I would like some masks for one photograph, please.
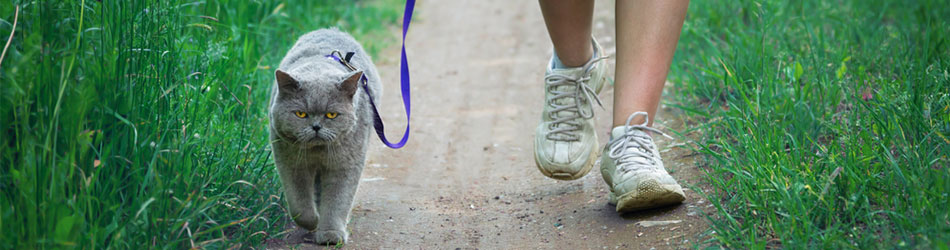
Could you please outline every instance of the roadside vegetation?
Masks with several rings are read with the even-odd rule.
[[[16,21],[16,30],[0,66],[0,249],[76,248],[216,248],[257,246],[280,234],[287,222],[267,142],[266,104],[274,68],[299,35],[320,27],[339,27],[354,34],[372,54],[396,41],[391,29],[401,14],[402,1],[313,1],[143,0],[97,1],[88,0],[32,1],[0,1],[0,44],[5,45]],[[700,136],[692,145],[703,157],[711,189],[704,193],[714,207],[706,244],[729,248],[852,249],[885,248],[947,249],[950,242],[950,23],[950,9],[940,0],[741,1],[692,1],[672,74],[675,99],[667,102],[686,111],[689,130],[681,132]]]
[[[339,27],[352,33],[373,53],[396,41],[391,29],[401,13],[401,1],[321,1],[133,0],[111,1],[74,0],[40,1],[13,0],[0,2],[0,36],[4,45],[16,21],[16,31],[0,67],[0,145],[0,249],[27,249],[73,247],[96,249],[227,247],[258,245],[284,230],[284,212],[267,142],[266,106],[275,68],[297,37],[308,31],[324,27]]]
[[[701,139],[695,143],[696,150],[705,156],[711,190],[707,194],[715,208],[707,243],[732,248],[846,249],[897,248],[946,249],[950,240],[950,158],[950,10],[944,1],[866,1],[846,0],[838,1],[692,1],[673,71],[677,99],[671,102],[691,116],[689,133],[701,132]]]

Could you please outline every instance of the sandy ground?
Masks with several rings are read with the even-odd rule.
[[[712,211],[709,203],[692,190],[686,190],[687,200],[681,205],[619,216],[607,201],[607,191],[596,165],[588,176],[574,181],[558,181],[544,177],[536,168],[532,153],[534,130],[541,114],[544,66],[551,55],[552,48],[536,1],[428,1],[418,2],[407,46],[412,75],[413,118],[411,140],[405,148],[397,150],[387,149],[375,137],[349,225],[350,240],[343,248],[360,249],[392,248],[416,249],[664,249],[693,247],[707,227],[703,211]],[[398,92],[398,44],[376,59],[387,90],[381,110],[391,140],[397,140],[404,128],[405,118]],[[683,142],[658,137],[663,159],[674,177],[686,188],[705,188],[700,182],[703,173],[695,164],[697,157],[682,147]],[[615,51],[612,1],[599,1],[595,7],[594,34],[609,54]],[[305,240],[305,231],[292,227],[268,242],[268,248],[279,249],[319,248]],[[601,145],[606,144],[613,90],[608,86],[600,95],[607,110],[596,109],[597,123]],[[683,123],[675,110],[663,107],[658,114],[656,127],[666,131],[683,131]],[[647,227],[637,222],[681,220],[675,224]]]

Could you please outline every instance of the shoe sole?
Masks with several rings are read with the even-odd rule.
[[[535,154],[535,162],[538,169],[546,176],[553,179],[562,180],[575,180],[587,175],[594,165],[595,165],[596,159],[600,158],[600,154],[601,152],[599,147],[595,147],[594,151],[592,151],[590,156],[585,164],[579,172],[573,174],[565,172],[551,172],[544,169],[538,160],[538,156],[539,155]]]
[[[653,182],[652,184],[648,183],[642,183],[641,185],[646,184],[646,188],[641,188],[636,191],[632,191],[622,195],[617,199],[616,206],[616,211],[619,213],[631,212],[671,205],[678,204],[685,200],[685,196],[680,186],[676,185],[661,185],[652,180],[648,180],[645,182]],[[656,188],[648,188],[652,186]]]

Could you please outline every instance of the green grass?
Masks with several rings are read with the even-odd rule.
[[[353,33],[373,54],[396,41],[391,29],[402,11],[401,1],[314,1],[142,0],[98,1],[88,0],[30,1],[17,0],[0,2],[0,36],[4,45],[12,27],[16,5],[21,7],[15,35],[0,70],[0,145],[0,249],[80,247],[89,249],[154,247],[179,249],[195,247],[254,246],[281,232],[285,225],[283,205],[267,142],[266,104],[275,66],[299,35],[317,28],[335,26]]]
[[[692,130],[704,133],[696,146],[705,157],[711,191],[707,193],[717,213],[711,217],[710,244],[731,248],[849,249],[890,248],[946,249],[950,238],[950,159],[950,10],[944,1],[837,0],[833,1],[692,1],[672,73],[678,97],[672,102],[694,116]]]

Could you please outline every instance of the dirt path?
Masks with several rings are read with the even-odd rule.
[[[346,248],[475,249],[605,249],[660,249],[690,247],[706,228],[702,209],[709,211],[708,204],[692,190],[686,190],[687,200],[683,205],[620,216],[606,202],[607,191],[596,166],[585,178],[567,182],[548,179],[536,169],[532,154],[533,132],[539,119],[543,97],[543,68],[552,50],[536,1],[419,1],[407,47],[413,78],[413,127],[411,141],[404,149],[390,150],[374,139],[369,162],[365,170],[349,227],[351,236]],[[398,47],[387,51],[377,61],[387,90],[382,112],[392,138],[401,135],[405,118],[398,95]],[[670,146],[680,144],[659,137],[662,156],[673,175],[685,187],[696,186],[703,172],[695,166],[688,150]],[[615,52],[612,2],[596,2],[594,33],[609,54]],[[302,229],[290,229],[283,239],[270,242],[270,248],[311,248],[316,246],[304,242]],[[658,115],[657,126],[664,130],[682,130],[682,122],[665,107]],[[598,131],[605,135],[609,125],[609,112],[597,109]],[[636,223],[646,221],[682,220],[675,225],[646,227]],[[613,88],[608,87],[600,95],[608,111],[611,107]],[[606,136],[600,136],[601,144],[606,143]]]

